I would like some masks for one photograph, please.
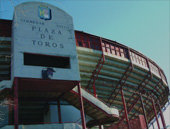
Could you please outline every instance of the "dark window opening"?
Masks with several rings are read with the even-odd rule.
[[[59,57],[55,56],[43,55],[34,54],[24,53],[24,65],[37,66],[49,67],[60,68],[64,68],[69,69],[70,67],[70,58],[68,57]]]
[[[95,49],[95,45],[92,43],[91,42],[90,47],[93,49]]]
[[[82,47],[83,45],[81,41],[78,41],[78,45]]]

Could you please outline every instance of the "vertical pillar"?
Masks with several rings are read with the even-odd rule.
[[[15,129],[18,129],[18,78],[15,78],[14,81],[14,125]]]
[[[130,129],[130,126],[128,116],[126,104],[123,91],[123,88],[121,88],[121,92],[122,100],[124,108],[126,120],[128,125],[128,129]]]
[[[84,112],[83,100],[82,96],[80,82],[78,85],[78,91],[79,95],[80,99],[79,97],[80,101],[80,107],[81,117],[82,125],[83,129],[86,129],[86,124]]]
[[[142,106],[144,116],[146,124],[147,129],[149,129],[148,124],[148,122],[145,109],[143,101],[143,98],[141,94],[140,93],[140,98]]]
[[[93,87],[94,97],[97,97],[96,92],[95,81],[93,83]]]
[[[157,123],[158,129],[160,129],[160,127],[158,119],[156,110],[155,103],[153,99],[154,98],[151,98],[152,102],[153,108],[155,115]]]
[[[59,123],[62,123],[61,112],[60,100],[57,101],[58,107],[58,115]]]
[[[165,121],[162,110],[161,111],[161,107],[159,103],[158,104],[160,112],[161,119],[162,123],[164,129],[166,129],[166,125]]]

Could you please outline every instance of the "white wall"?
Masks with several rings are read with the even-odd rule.
[[[80,111],[74,107],[70,105],[61,105],[61,112],[62,122],[74,122],[80,119],[81,117],[80,115]],[[59,122],[58,117],[58,109],[57,105],[50,105],[50,116],[51,122]]]
[[[38,78],[41,78],[41,70],[46,67],[38,66],[30,66],[24,65],[24,61],[23,53],[28,52],[26,53],[41,54],[55,56],[69,57],[70,59],[71,69],[54,68],[55,72],[52,79],[67,80],[80,80],[79,68],[78,63],[75,40],[73,24],[72,17],[62,10],[54,6],[45,3],[39,2],[26,2],[28,3],[23,3],[15,7],[14,17],[13,21],[12,46],[12,69],[11,73],[12,77]],[[39,10],[41,8],[45,8],[51,10],[51,20],[40,19],[40,15]]]

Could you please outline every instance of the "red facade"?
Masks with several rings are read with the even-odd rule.
[[[130,124],[130,129],[146,129],[146,124],[145,119],[143,115],[139,115],[138,118],[129,120]],[[113,126],[112,125],[112,129],[128,129],[127,124],[123,122],[120,124],[119,124],[118,128],[117,125]]]

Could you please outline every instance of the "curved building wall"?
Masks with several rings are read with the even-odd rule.
[[[152,110],[152,103],[149,97],[153,97],[155,101],[161,103],[162,107],[168,100],[169,90],[167,80],[165,75],[162,69],[153,61],[144,55],[137,51],[133,49],[114,41],[79,31],[75,31],[77,47],[78,55],[80,71],[81,79],[81,83],[83,87],[91,91],[95,95],[106,103],[111,106],[116,106],[119,110],[121,118],[124,116],[123,105],[122,103],[120,89],[123,88],[129,114],[129,119],[135,118],[139,115],[143,114],[141,110],[140,111],[141,104],[139,100],[139,95],[142,94],[144,99],[146,108],[147,115],[149,122],[154,116],[154,112],[150,113]],[[103,56],[104,54],[104,60],[102,60]]]

